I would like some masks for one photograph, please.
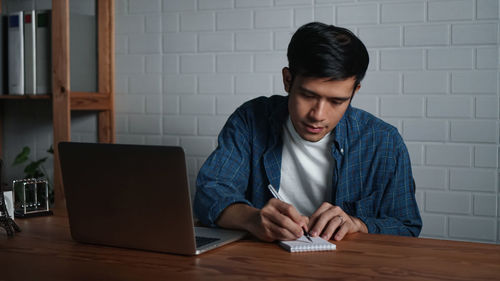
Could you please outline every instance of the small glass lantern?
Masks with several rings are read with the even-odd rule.
[[[14,216],[17,218],[48,215],[53,214],[49,209],[48,180],[42,178],[32,178],[28,179],[14,180],[13,185]]]

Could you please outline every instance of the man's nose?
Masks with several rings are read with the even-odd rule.
[[[325,119],[326,111],[326,102],[322,100],[316,100],[314,104],[309,113],[311,119],[312,119],[315,121],[322,121]]]

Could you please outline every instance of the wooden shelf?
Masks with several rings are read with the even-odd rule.
[[[52,102],[52,116],[54,140],[54,188],[55,196],[54,209],[65,209],[65,203],[61,172],[59,161],[58,143],[62,141],[71,141],[71,111],[79,110],[90,111],[96,111],[98,116],[98,142],[111,143],[115,142],[114,108],[114,81],[115,69],[114,64],[115,60],[114,53],[115,45],[114,36],[114,20],[115,0],[96,0],[97,10],[97,38],[98,68],[97,72],[98,78],[98,92],[72,92],[70,85],[70,41],[69,27],[70,21],[69,0],[52,0],[52,39],[52,93],[48,95],[0,95],[0,100],[47,100]],[[2,154],[3,121],[4,117],[0,115],[0,158]],[[8,106],[8,103],[3,103],[1,107]],[[0,11],[2,1],[0,0]]]
[[[85,111],[101,111],[108,110],[112,107],[111,105],[112,101],[110,93],[104,93],[82,92],[70,92],[70,106],[72,111],[76,110]],[[52,95],[0,95],[0,100],[52,100]]]
[[[0,100],[48,100],[52,97],[49,95],[0,95]]]
[[[82,110],[95,111],[108,110],[112,105],[112,95],[109,93],[100,93],[78,92],[71,92],[70,97],[70,104],[71,110]]]

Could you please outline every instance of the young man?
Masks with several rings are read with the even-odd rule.
[[[350,103],[360,86],[368,65],[368,54],[364,45],[356,36],[346,29],[320,23],[310,23],[299,28],[292,38],[288,48],[289,66],[282,69],[284,87],[289,96],[261,97],[247,102],[237,109],[229,118],[218,138],[218,147],[209,157],[199,172],[195,200],[195,211],[201,222],[209,225],[246,230],[264,241],[295,239],[303,235],[303,228],[313,236],[329,239],[341,240],[347,233],[362,232],[418,236],[422,226],[420,215],[414,196],[415,188],[407,149],[397,129],[368,113],[352,107]],[[273,198],[267,187],[271,183],[286,202]]]

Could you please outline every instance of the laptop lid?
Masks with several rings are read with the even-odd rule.
[[[203,252],[196,249],[195,235],[184,152],[181,147],[90,143],[60,142],[58,148],[71,233],[73,239],[80,242],[189,255]],[[204,247],[210,248],[225,244],[217,241]],[[233,241],[243,236],[240,232],[238,236],[225,238],[229,241]]]

